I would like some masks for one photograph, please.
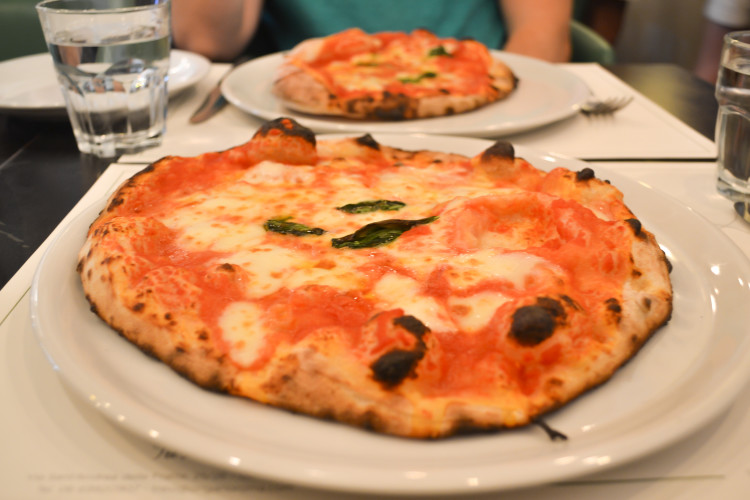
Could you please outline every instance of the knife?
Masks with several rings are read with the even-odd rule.
[[[221,85],[223,81],[232,71],[236,67],[249,59],[249,57],[240,57],[233,63],[231,68],[222,76],[215,86],[209,93],[201,104],[192,115],[189,120],[190,124],[195,124],[203,122],[213,116],[226,106],[227,102],[221,91]]]
[[[222,94],[220,86],[221,84],[221,79],[218,84],[213,88],[202,103],[191,116],[189,120],[190,124],[195,124],[200,123],[210,118],[224,108],[227,102]]]

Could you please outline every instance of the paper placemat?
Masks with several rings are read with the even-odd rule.
[[[608,159],[628,160],[633,159],[699,159],[712,160],[716,158],[716,146],[713,142],[665,110],[599,65],[592,63],[572,63],[561,65],[577,75],[588,85],[594,96],[601,98],[632,95],[635,99],[628,106],[613,115],[597,116],[585,116],[579,113],[570,119],[520,134],[507,137],[508,140],[543,150],[587,160]]]
[[[100,202],[122,182],[144,165],[111,165],[42,246],[0,292],[0,398],[4,403],[0,418],[0,434],[4,452],[0,456],[0,481],[3,498],[20,499],[201,499],[205,498],[271,500],[363,499],[372,497],[310,490],[239,475],[205,466],[134,436],[111,423],[93,405],[68,391],[36,342],[29,319],[29,289],[33,273],[47,245],[66,224],[85,208]],[[564,499],[626,499],[701,498],[744,499],[750,488],[750,390],[748,386],[728,412],[687,439],[629,465],[575,480],[536,488],[480,495],[475,498],[513,500],[548,498]],[[711,163],[619,163],[607,162],[605,166],[658,189],[686,204],[719,227],[750,256],[750,228],[713,189],[715,165]]]
[[[583,159],[715,159],[716,149],[713,142],[678,119],[597,64],[589,63],[569,63],[560,66],[580,77],[597,97],[632,95],[635,100],[624,109],[611,116],[588,117],[579,113],[565,120],[533,130],[505,137],[512,142],[561,155]],[[199,124],[188,124],[188,119],[210,90],[231,67],[226,64],[214,64],[206,77],[193,88],[170,101],[166,136],[161,146],[133,155],[122,156],[121,162],[152,162],[168,155],[191,156],[206,152],[224,150],[243,143],[250,139],[262,121],[230,105],[208,120]]]

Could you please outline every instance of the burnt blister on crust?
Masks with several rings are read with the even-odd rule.
[[[385,91],[383,94],[383,99],[378,107],[373,110],[374,117],[383,120],[403,120],[409,118],[413,118],[414,113],[413,104],[408,97],[403,94],[395,94]]]
[[[106,209],[106,212],[110,212],[112,211],[117,207],[123,204],[125,200],[120,196],[116,196],[118,197],[113,198],[110,202]]]
[[[581,311],[581,306],[572,298],[569,296],[564,294],[559,296],[560,299],[564,302],[571,308],[577,310]]]
[[[409,315],[406,315],[395,318],[392,324],[400,326],[410,333],[411,333],[420,341],[422,341],[423,336],[431,330],[418,319],[416,317]]]
[[[622,307],[618,299],[614,298],[610,298],[605,301],[607,310],[612,314],[616,322],[619,323],[621,319],[622,315]]]
[[[587,167],[577,172],[576,173],[576,181],[586,181],[595,178],[595,173],[593,169]]]
[[[316,138],[313,131],[301,125],[293,119],[288,117],[282,117],[265,122],[258,130],[253,137],[261,136],[264,137],[268,135],[271,131],[276,130],[280,131],[285,136],[299,137],[314,146],[316,145]]]
[[[375,380],[381,383],[384,387],[391,388],[399,384],[408,376],[412,373],[417,363],[424,357],[424,352],[414,351],[399,349],[394,349],[384,354],[375,361],[371,366]]]
[[[633,231],[635,236],[640,237],[645,237],[645,236],[642,232],[642,225],[640,221],[634,218],[629,218],[631,219],[626,219],[625,222],[629,224]]]
[[[360,145],[379,151],[380,149],[380,144],[368,133],[355,139],[355,142]]]
[[[223,263],[218,266],[217,265],[217,270],[221,271],[234,273],[236,270],[234,265],[230,263]]]
[[[168,156],[164,158],[147,166],[129,178],[125,185],[127,187],[131,187],[136,185],[136,181],[140,176],[145,175],[154,171],[156,166],[157,165],[173,157]]]
[[[373,378],[387,389],[391,389],[400,384],[403,380],[412,375],[419,361],[424,357],[426,346],[423,340],[424,335],[430,331],[428,327],[415,317],[410,315],[396,317],[393,321],[394,326],[399,326],[414,336],[418,340],[413,349],[409,350],[397,348],[387,352],[374,361],[370,367],[373,373]]]
[[[494,158],[505,159],[515,159],[515,151],[513,145],[509,142],[500,140],[496,142],[482,153],[482,160],[489,160]]]
[[[671,273],[673,270],[673,265],[666,255],[667,254],[663,254],[663,259],[667,268],[668,273]]]
[[[566,317],[565,310],[558,300],[546,297],[539,297],[536,304],[520,307],[513,313],[510,336],[521,345],[529,347],[537,345],[551,336],[557,327]]]
[[[117,192],[116,196],[112,198],[106,207],[103,212],[107,213],[111,212],[124,203],[128,195],[129,189],[135,188],[138,184],[139,178],[150,173],[155,171],[157,166],[163,162],[170,160],[173,156],[167,156],[147,166],[130,177]],[[143,182],[148,182],[148,177],[147,180]]]

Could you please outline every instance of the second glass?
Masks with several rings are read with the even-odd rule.
[[[719,107],[716,131],[716,141],[718,149],[718,162],[717,189],[721,194],[738,204],[746,206],[750,203],[750,31],[728,33],[725,37],[716,87],[716,96]]]

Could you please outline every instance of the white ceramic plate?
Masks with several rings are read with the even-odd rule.
[[[655,335],[631,362],[627,364],[608,382],[547,417],[548,424],[569,436],[568,442],[552,441],[536,426],[511,431],[431,441],[418,441],[384,436],[201,390],[162,364],[147,357],[90,313],[75,271],[76,257],[88,227],[105,202],[91,207],[70,223],[47,250],[34,277],[31,295],[32,324],[43,349],[59,374],[79,395],[119,425],[154,443],[225,469],[294,484],[357,492],[418,494],[463,493],[519,487],[567,479],[621,465],[685,437],[726,409],[750,377],[750,336],[746,334],[750,318],[750,261],[725,235],[692,210],[648,187],[597,167],[597,175],[621,187],[628,203],[646,227],[655,233],[673,264],[674,314],[669,324]],[[475,155],[492,143],[479,139],[398,135],[374,135],[379,142],[404,148],[433,149]],[[543,169],[561,165],[578,171],[587,164],[519,147],[517,153]]]
[[[271,94],[271,87],[275,71],[285,55],[278,53],[252,60],[235,68],[222,82],[222,91],[227,100],[242,110],[264,119],[272,119],[282,116],[292,117],[301,124],[318,132],[421,133],[485,137],[497,137],[538,127],[564,119],[576,113],[578,105],[587,99],[590,93],[588,87],[575,75],[555,65],[531,58],[493,50],[493,56],[503,61],[514,71],[520,82],[518,88],[507,98],[473,111],[455,115],[425,119],[387,122],[379,121],[366,121],[302,114],[286,107]]]
[[[0,113],[26,116],[51,117],[66,116],[64,99],[58,85],[51,56],[47,52],[0,62]],[[210,68],[210,61],[201,55],[179,50],[171,50],[168,90],[171,97],[195,84],[207,74]]]

